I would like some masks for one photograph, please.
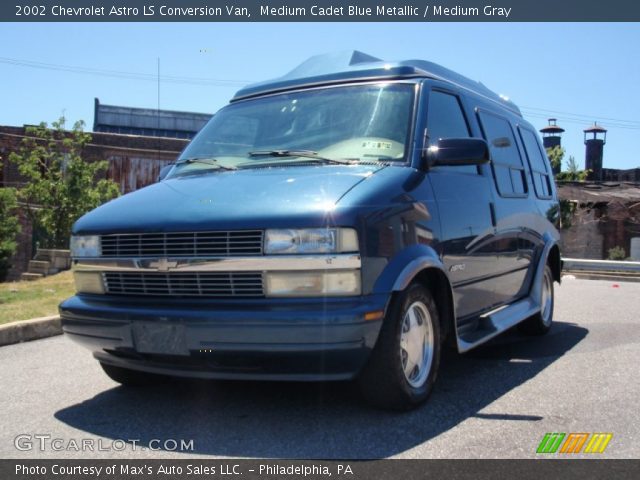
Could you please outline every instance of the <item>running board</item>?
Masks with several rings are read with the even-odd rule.
[[[478,319],[478,328],[471,332],[457,336],[458,351],[462,353],[466,352],[478,346],[512,327],[540,311],[540,305],[529,296],[521,300],[509,305],[501,307],[482,315]]]
[[[519,323],[527,318],[540,312],[541,308],[543,276],[549,254],[555,244],[555,240],[548,231],[544,236],[545,245],[538,261],[532,281],[531,291],[528,296],[512,304],[500,307],[484,314],[478,318],[478,325],[476,329],[470,332],[460,332],[456,329],[457,345],[459,353],[466,352],[482,344]]]

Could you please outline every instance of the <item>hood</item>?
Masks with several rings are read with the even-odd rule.
[[[160,182],[108,202],[80,218],[74,226],[73,234],[95,234],[108,233],[182,231],[284,227],[318,226],[326,216],[349,190],[384,167],[375,165],[324,165],[316,166],[279,167],[230,171],[218,171],[191,176],[178,177]]]

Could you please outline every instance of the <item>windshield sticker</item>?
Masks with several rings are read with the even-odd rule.
[[[393,143],[389,142],[369,141],[366,141],[362,142],[362,148],[369,149],[392,149],[392,144]]]

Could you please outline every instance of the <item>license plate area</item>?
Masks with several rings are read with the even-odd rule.
[[[132,327],[133,336],[137,352],[149,354],[172,355],[181,355],[188,356],[190,352],[187,347],[186,340],[186,334],[184,325],[178,324],[157,323],[143,322],[135,322]]]

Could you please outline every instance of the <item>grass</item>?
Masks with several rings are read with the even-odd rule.
[[[63,300],[73,295],[75,291],[71,270],[54,275],[45,277],[35,281],[25,281],[0,283],[0,325],[17,321],[58,314],[58,304]]]

